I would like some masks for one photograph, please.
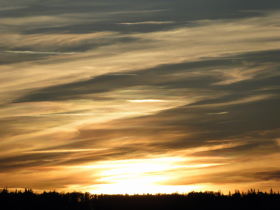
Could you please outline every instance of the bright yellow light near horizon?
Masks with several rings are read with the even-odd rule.
[[[192,168],[196,165],[184,165],[185,161],[190,159],[184,157],[161,157],[157,158],[138,159],[109,161],[103,161],[92,165],[80,166],[80,167],[98,172],[98,177],[97,182],[103,183],[90,186],[85,189],[94,194],[144,194],[148,193],[152,194],[161,193],[185,193],[190,191],[203,189],[203,186],[193,185],[164,185],[164,183],[172,179],[172,173],[168,173],[172,170],[180,168]],[[207,165],[202,166],[198,163],[197,167],[207,167]]]

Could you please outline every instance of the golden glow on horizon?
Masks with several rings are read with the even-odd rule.
[[[158,193],[177,193],[175,192],[184,193],[197,190],[202,190],[204,189],[203,185],[169,185],[164,183],[173,179],[177,174],[171,171],[182,169],[199,169],[215,166],[224,165],[215,163],[205,164],[186,164],[186,160],[190,162],[191,158],[181,157],[161,157],[157,158],[143,159],[138,159],[100,162],[93,165],[88,165],[73,167],[76,168],[87,169],[97,171],[99,177],[98,182],[106,184],[100,184],[83,189],[92,192],[90,193],[119,194],[142,194],[149,193],[153,194]],[[191,175],[193,172],[189,171]]]

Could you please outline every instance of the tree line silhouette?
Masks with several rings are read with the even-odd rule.
[[[280,210],[280,194],[272,191],[270,193],[251,190],[245,193],[242,193],[236,190],[233,194],[225,195],[219,192],[193,192],[186,194],[161,194],[153,195],[149,194],[141,195],[98,195],[87,193],[74,192],[70,193],[60,193],[53,191],[40,193],[35,193],[30,189],[26,189],[23,191],[10,191],[7,189],[2,189],[0,192],[0,209],[6,210],[178,210],[227,210]]]

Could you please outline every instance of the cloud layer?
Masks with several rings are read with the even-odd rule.
[[[280,99],[279,95],[280,67],[280,27],[279,23],[280,11],[279,1],[237,1],[227,0],[171,1],[159,0],[151,2],[121,1],[55,1],[41,2],[29,0],[20,1],[12,0],[8,4],[0,3],[0,139],[0,186],[14,188],[29,187],[38,189],[78,190],[102,193],[182,192],[190,190],[227,190],[254,188],[279,190],[279,165]],[[129,186],[138,182],[135,192]]]

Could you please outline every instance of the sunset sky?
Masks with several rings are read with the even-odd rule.
[[[0,0],[0,187],[17,188],[31,188],[35,190],[86,191],[93,193],[165,193],[213,190],[225,192],[253,188],[264,190],[280,190],[280,0],[91,0]]]

